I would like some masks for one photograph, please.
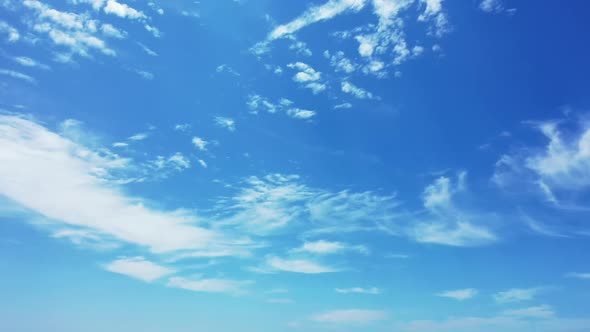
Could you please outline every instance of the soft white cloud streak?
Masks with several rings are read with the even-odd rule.
[[[175,273],[175,270],[154,263],[146,260],[142,257],[133,257],[131,258],[122,258],[105,265],[104,264],[104,269],[108,271],[129,276],[147,282],[152,282],[165,276]]]

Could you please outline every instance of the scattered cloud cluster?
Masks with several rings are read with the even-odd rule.
[[[316,114],[316,112],[311,110],[303,109],[294,106],[294,102],[288,99],[284,98],[279,99],[277,102],[272,102],[267,98],[257,94],[250,94],[246,103],[251,113],[256,114],[260,112],[277,113],[282,112],[292,118],[297,119],[305,120],[313,118]]]

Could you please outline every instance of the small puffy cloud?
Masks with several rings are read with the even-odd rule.
[[[168,280],[167,286],[170,287],[183,289],[195,292],[216,293],[227,293],[237,295],[245,293],[244,288],[245,287],[253,282],[250,281],[242,281],[226,279],[217,279],[193,278],[189,279],[181,277],[173,277]]]
[[[341,84],[341,91],[345,93],[349,94],[359,99],[373,99],[375,98],[372,93],[355,85],[348,81],[343,81]]]
[[[288,67],[294,69],[298,71],[293,78],[294,81],[301,83],[313,81],[318,81],[321,77],[321,73],[317,71],[313,68],[307,64],[300,62],[293,63],[289,64],[288,63]]]
[[[300,119],[309,119],[315,116],[315,111],[299,109],[297,108],[292,108],[287,110],[287,115],[288,115],[293,118]]]
[[[469,289],[464,289],[447,291],[440,293],[437,294],[437,296],[442,297],[450,298],[455,300],[462,301],[473,298],[474,297],[478,294],[478,290],[477,290],[473,288],[467,288]]]
[[[17,29],[11,26],[11,25],[4,21],[0,21],[0,34],[2,34],[6,35],[6,40],[9,42],[15,42],[19,40],[20,38],[20,34]]]
[[[347,74],[353,73],[358,67],[358,65],[352,62],[350,59],[346,58],[344,52],[340,51],[333,54],[326,50],[323,56],[330,60],[330,65],[334,68],[336,72],[343,72]]]
[[[358,287],[355,287],[351,288],[337,288],[334,290],[338,293],[343,294],[360,294],[377,295],[382,293],[381,289],[375,287],[367,288]]]
[[[246,104],[252,113],[257,114],[261,111],[265,111],[269,113],[274,113],[283,112],[292,118],[299,119],[309,119],[315,116],[316,112],[311,110],[307,110],[299,108],[293,106],[294,103],[290,100],[285,98],[282,98],[276,102],[272,102],[268,99],[256,94],[252,94],[248,96]]]
[[[277,257],[269,257],[266,262],[267,266],[272,270],[288,272],[308,274],[318,274],[325,273],[338,272],[338,269],[328,266],[323,265],[319,263],[310,260],[300,259],[285,259]]]
[[[181,171],[190,168],[191,166],[190,160],[181,153],[177,152],[166,158],[163,156],[158,156],[152,163],[157,170],[164,170],[169,169],[177,171]],[[165,173],[160,172],[161,175],[165,175]]]
[[[499,303],[509,303],[527,301],[534,299],[541,291],[543,289],[537,288],[533,288],[521,289],[515,288],[509,290],[497,293],[493,295],[494,300]]]
[[[232,118],[218,116],[214,118],[214,123],[218,126],[224,128],[225,128],[230,131],[235,131],[236,129],[235,121]]]
[[[204,160],[200,159],[199,158],[198,162],[201,167],[206,168],[208,167],[208,165]]]
[[[176,271],[172,269],[158,265],[152,262],[146,260],[142,257],[133,257],[131,258],[121,258],[104,266],[105,269],[111,272],[125,275],[148,282],[151,282],[161,278],[167,275],[175,273]]]
[[[314,321],[323,323],[346,324],[365,324],[378,321],[386,320],[388,316],[386,312],[379,310],[350,309],[349,309],[345,310],[339,310],[329,311],[315,315],[311,319]]]
[[[144,27],[146,30],[147,31],[151,33],[155,38],[160,38],[162,34],[160,30],[157,27],[149,25],[150,24],[145,24]]]
[[[174,126],[174,130],[184,132],[188,131],[190,129],[191,125],[187,123],[179,123],[181,124],[177,124]]]
[[[503,11],[504,10],[504,6],[501,0],[482,0],[479,4],[479,9],[487,13],[498,13]]]
[[[115,0],[107,0],[106,6],[103,9],[106,14],[112,14],[118,16],[122,18],[139,19],[144,19],[147,17],[142,12],[135,9],[131,7],[126,4],[120,3]]]
[[[209,143],[203,139],[195,136],[195,137],[192,138],[192,142],[194,146],[201,151],[205,151],[208,149],[206,148]]]
[[[103,34],[104,35],[108,37],[119,39],[123,39],[127,37],[127,32],[126,32],[122,30],[118,29],[112,25],[107,23],[108,24],[102,24],[100,29]]]

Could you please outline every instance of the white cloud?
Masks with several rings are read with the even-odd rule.
[[[419,242],[464,247],[485,245],[497,241],[497,236],[483,224],[494,220],[493,216],[477,212],[471,212],[463,208],[459,208],[453,201],[453,196],[465,190],[466,172],[459,172],[456,180],[453,184],[450,178],[444,176],[436,179],[434,183],[426,187],[423,194],[424,205],[428,216],[418,220],[410,231],[413,237]]]
[[[37,33],[45,33],[56,46],[69,48],[70,53],[90,58],[92,50],[100,51],[103,55],[115,56],[116,52],[107,46],[106,42],[96,36],[99,22],[93,19],[88,15],[61,11],[54,9],[43,3],[36,0],[27,0],[23,1],[24,7],[33,10],[37,15],[31,20],[25,21],[30,28]]]
[[[4,21],[0,21],[0,33],[5,34],[6,34],[7,41],[12,43],[18,41],[20,38],[20,34],[17,29],[11,26],[11,25]]]
[[[350,82],[348,81],[343,81],[341,84],[341,88],[342,92],[349,94],[359,99],[373,99],[375,98],[372,93],[366,90],[356,86]]]
[[[195,137],[192,138],[192,143],[201,151],[205,151],[208,149],[206,148],[209,143],[203,139],[195,136]]]
[[[165,276],[176,272],[175,270],[161,266],[146,260],[142,257],[133,257],[131,258],[121,258],[104,266],[105,269],[111,272],[117,273],[125,275],[148,282],[152,282]]]
[[[94,10],[98,11],[99,10],[103,7],[106,0],[69,0],[71,3],[76,4],[80,4],[84,3],[86,4],[90,4]]]
[[[269,257],[266,261],[267,266],[271,269],[281,271],[297,273],[310,274],[318,274],[325,273],[338,272],[339,270],[335,268],[329,266],[325,266],[319,263],[313,261],[302,259],[285,259],[277,257]]]
[[[123,18],[138,19],[144,19],[147,17],[142,12],[135,9],[131,7],[126,4],[120,3],[115,0],[107,0],[106,6],[103,9],[106,14],[112,14]]]
[[[123,39],[127,37],[127,32],[118,29],[112,25],[110,24],[102,24],[100,29],[105,36],[114,38],[119,39]]]
[[[151,33],[155,38],[160,38],[162,34],[160,30],[157,27],[149,25],[150,24],[145,24],[144,27],[146,30],[147,31]]]
[[[320,83],[321,77],[321,73],[317,71],[313,68],[307,64],[300,62],[293,63],[287,65],[289,66],[287,67],[297,70],[297,72],[293,77],[293,81],[300,83],[304,87],[310,89],[315,94],[325,91],[327,87],[325,83]]]
[[[348,109],[352,108],[353,105],[350,103],[344,103],[336,105],[332,108],[337,109]]]
[[[497,185],[505,190],[526,192],[530,197],[532,193],[552,208],[559,208],[563,210],[578,210],[583,211],[586,207],[584,199],[585,195],[590,189],[590,122],[583,120],[566,128],[576,128],[566,130],[565,122],[549,121],[534,124],[534,128],[539,130],[547,140],[546,146],[522,146],[511,154],[504,155],[497,161],[492,181]],[[560,223],[558,227],[563,228],[566,223]]]
[[[509,303],[527,301],[534,299],[541,291],[541,288],[536,288],[520,289],[514,288],[516,289],[512,289],[494,294],[493,297],[497,303]]]
[[[17,71],[4,69],[0,69],[0,75],[3,75],[11,77],[17,79],[25,81],[29,83],[35,84],[36,80],[32,77],[26,74]]]
[[[488,244],[496,241],[497,237],[489,230],[483,227],[471,224],[467,222],[458,222],[455,224],[450,224],[435,222],[433,223],[424,223],[416,226],[414,230],[414,234],[416,241],[424,243],[431,243],[443,245],[463,247],[478,246]]]
[[[123,142],[116,142],[111,145],[114,147],[126,147],[130,144]]]
[[[214,118],[214,123],[218,126],[226,129],[233,132],[236,128],[235,122],[232,118],[218,116]]]
[[[136,69],[135,72],[137,74],[142,78],[146,80],[152,80],[156,77],[155,76],[153,73],[143,70]]]
[[[335,242],[323,240],[319,240],[317,241],[309,242],[305,242],[302,246],[293,250],[293,252],[304,252],[314,254],[318,254],[323,255],[340,253],[350,251],[368,254],[369,250],[364,246],[355,246],[340,242]]]
[[[227,73],[231,74],[235,76],[239,76],[241,75],[230,66],[226,64],[223,64],[216,67],[216,72],[219,73]]]
[[[28,67],[40,68],[41,69],[48,70],[49,68],[50,67],[37,61],[31,58],[23,56],[18,56],[13,58],[14,61],[23,66]]]
[[[191,125],[187,123],[180,123],[182,124],[177,124],[174,126],[174,130],[184,132],[188,131],[190,129]]]
[[[550,318],[554,316],[554,312],[550,306],[546,305],[542,305],[540,306],[530,307],[521,309],[517,309],[507,310],[501,313],[506,316],[512,316],[526,318]]]
[[[158,53],[157,53],[145,45],[139,42],[137,42],[137,43],[144,52],[149,55],[154,57],[158,56]]]
[[[208,167],[208,165],[204,160],[200,159],[199,158],[198,162],[201,167],[206,168]]]
[[[343,72],[347,74],[353,73],[358,67],[358,65],[354,63],[349,59],[345,57],[344,52],[339,51],[333,54],[332,55],[329,51],[325,51],[324,54],[325,57],[330,60],[330,65],[335,68],[335,72]]]
[[[199,278],[189,279],[181,277],[171,277],[166,285],[169,287],[178,288],[196,292],[217,293],[227,293],[237,295],[245,293],[244,287],[252,283],[251,281],[241,281],[226,279],[207,279]]]
[[[573,139],[569,142],[563,140],[563,133],[559,130],[557,122],[547,122],[539,125],[539,129],[549,141],[544,152],[526,157],[526,167],[534,171],[544,183],[551,188],[554,187],[558,188],[573,189],[590,186],[590,124],[583,124],[583,128],[581,134]]]
[[[300,62],[293,63],[289,64],[288,63],[288,67],[294,69],[298,70],[298,71],[293,78],[294,81],[301,83],[320,80],[321,76],[321,73],[317,71],[313,68],[307,64]]]
[[[312,55],[312,51],[308,48],[306,43],[301,41],[295,40],[294,40],[292,44],[288,47],[290,48],[288,49],[295,50],[297,54],[302,56],[306,56],[308,57]]]
[[[287,115],[288,115],[293,118],[300,119],[309,119],[315,116],[316,112],[309,110],[305,110],[296,108],[292,108],[287,110]]]
[[[450,298],[455,300],[462,301],[470,299],[474,297],[478,294],[478,290],[471,288],[467,288],[469,289],[464,289],[447,291],[437,294],[437,296],[442,297]]]
[[[315,315],[312,318],[313,321],[325,323],[331,323],[344,324],[348,323],[359,324],[364,324],[387,319],[387,313],[383,311],[379,310],[347,309],[349,310],[339,310],[329,311]]]
[[[348,11],[359,11],[364,7],[366,0],[329,0],[326,4],[310,7],[306,12],[292,21],[286,24],[277,26],[269,35],[267,39],[272,40],[281,38],[294,33],[303,28],[311,24],[321,21],[330,19],[338,15]]]
[[[505,9],[501,0],[482,0],[479,5],[479,9],[485,12],[490,13],[497,13],[501,12]]]
[[[343,294],[362,294],[377,295],[382,293],[381,289],[375,287],[367,288],[358,287],[353,287],[355,288],[337,288],[334,290],[338,293]]]
[[[139,141],[147,139],[149,136],[149,134],[145,133],[140,133],[133,135],[128,138],[130,140],[135,141]]]
[[[163,156],[157,156],[156,159],[151,161],[152,168],[156,171],[156,179],[163,179],[167,178],[171,174],[177,172],[181,172],[191,167],[190,160],[181,153],[177,152],[167,158]]]
[[[281,98],[278,102],[272,102],[268,99],[256,94],[252,94],[248,96],[246,104],[250,110],[254,114],[258,114],[259,111],[264,111],[271,113],[283,112],[290,117],[297,119],[309,119],[315,116],[316,112],[311,110],[307,110],[298,108],[293,106],[293,102],[290,100],[285,98]],[[319,89],[321,90],[321,86]]]
[[[142,199],[126,195],[115,185],[108,183],[109,174],[113,172],[124,172],[129,166],[129,161],[112,154],[97,152],[61,136],[31,121],[14,116],[0,116],[0,162],[0,193],[14,202],[46,218],[51,224],[76,226],[91,233],[146,248],[156,253],[182,250],[201,249],[213,246],[224,237],[219,233],[195,225],[196,217],[184,210],[164,211],[148,207]]]

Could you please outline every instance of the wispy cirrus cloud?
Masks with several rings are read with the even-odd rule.
[[[37,83],[36,79],[29,75],[22,73],[18,71],[4,69],[0,69],[0,75],[8,76],[9,77],[27,82],[33,84]]]
[[[319,240],[318,241],[306,242],[300,247],[293,249],[292,252],[299,253],[306,253],[324,255],[335,254],[339,253],[352,252],[357,252],[363,254],[368,254],[370,250],[366,247],[361,245],[350,245],[345,243],[333,241]]]
[[[244,281],[227,279],[211,278],[203,278],[199,276],[194,278],[174,277],[170,278],[167,283],[167,287],[178,288],[194,292],[217,293],[226,293],[236,295],[238,295],[246,293],[245,288],[254,282],[250,281]]]
[[[533,300],[539,293],[543,291],[543,288],[537,288],[516,288],[505,291],[499,292],[493,295],[494,300],[499,303],[509,303],[527,301]]]

